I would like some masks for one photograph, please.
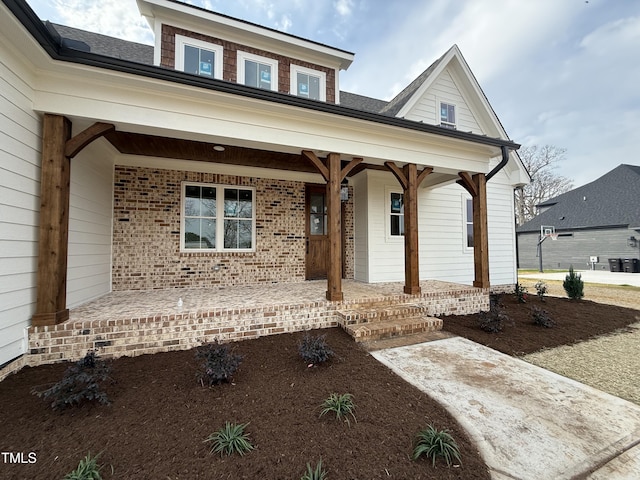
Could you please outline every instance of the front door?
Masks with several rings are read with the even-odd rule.
[[[326,197],[326,187],[323,185],[307,185],[306,190],[306,206],[305,210],[306,218],[306,280],[327,278],[328,254],[327,216]]]

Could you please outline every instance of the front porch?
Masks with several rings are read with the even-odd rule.
[[[348,280],[343,281],[344,300],[335,302],[326,300],[326,280],[260,285],[113,292],[71,310],[69,320],[56,325],[30,327],[29,332],[29,348],[25,364],[30,366],[80,358],[90,349],[96,348],[103,357],[129,356],[193,348],[201,343],[216,340],[233,341],[274,334],[335,326],[348,323],[348,312],[365,310],[376,305],[394,306],[410,304],[429,316],[472,313],[489,308],[489,290],[469,286],[432,280],[420,282],[421,293],[413,295],[403,293],[403,283],[381,283],[371,284]],[[182,298],[182,306],[177,305]]]

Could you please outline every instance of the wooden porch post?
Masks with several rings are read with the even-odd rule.
[[[341,205],[340,194],[341,182],[354,167],[364,160],[360,158],[355,158],[342,169],[339,153],[330,153],[327,158],[326,165],[316,156],[314,152],[305,150],[301,154],[315,165],[326,181],[327,221],[327,231],[329,242],[329,264],[327,274],[327,287],[326,298],[331,301],[339,301],[343,300],[342,286],[341,282],[342,278]]]
[[[483,288],[490,288],[489,273],[488,244],[487,198],[486,193],[486,175],[481,173],[476,174],[472,177],[466,172],[459,172],[460,179],[457,183],[463,186],[470,194],[473,200],[473,225],[474,247],[474,270],[475,278],[472,286]]]
[[[418,197],[417,189],[420,184],[433,169],[430,167],[425,168],[418,175],[417,164],[406,164],[401,171],[393,162],[385,162],[385,164],[397,178],[403,188],[404,196],[404,229],[405,257],[404,261],[405,265],[405,281],[404,292],[408,294],[417,294],[421,293],[419,273],[418,216],[418,209],[417,205]]]
[[[72,138],[70,121],[61,115],[45,114],[43,121],[40,210],[36,304],[36,311],[32,318],[32,326],[54,325],[63,322],[69,318],[69,312],[66,306],[66,293],[70,190],[70,160],[92,141],[114,130],[115,125],[97,122]]]
[[[71,124],[66,118],[58,115],[45,114],[43,122],[41,181],[38,258],[36,311],[32,318],[32,325],[37,326],[58,324],[68,319],[69,312],[66,306],[66,289],[70,178],[70,160],[65,154],[66,141],[71,137]]]

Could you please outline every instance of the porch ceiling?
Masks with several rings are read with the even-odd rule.
[[[122,154],[175,159],[182,160],[191,160],[221,164],[238,165],[312,173],[318,173],[317,169],[307,158],[300,154],[272,151],[222,144],[136,133],[119,131],[114,131],[105,135],[106,139]],[[362,164],[358,170],[350,173],[349,177],[365,168],[387,169],[383,166]],[[349,159],[341,161],[343,167],[348,163]],[[217,146],[224,147],[223,151],[215,150]]]

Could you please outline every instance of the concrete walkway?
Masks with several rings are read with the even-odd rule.
[[[640,406],[488,348],[460,337],[453,337],[419,344],[376,351],[371,354],[404,378],[443,404],[470,434],[490,469],[493,479],[552,480],[580,478],[595,480],[640,479]]]
[[[596,270],[593,271],[589,270],[576,270],[576,273],[580,273],[582,280],[586,283],[595,283],[615,285],[628,285],[640,287],[640,273],[612,272]],[[519,277],[526,278],[548,280],[564,280],[568,272],[555,272],[551,273],[536,273],[520,274]]]

